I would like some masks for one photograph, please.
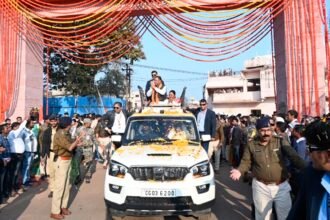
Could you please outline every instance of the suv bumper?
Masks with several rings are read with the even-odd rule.
[[[154,198],[132,197],[127,197],[125,203],[121,205],[112,202],[105,199],[105,202],[108,209],[110,209],[111,213],[116,216],[121,216],[132,215],[136,216],[157,215],[189,215],[211,213],[211,207],[215,204],[215,199],[205,203],[199,205],[193,204],[191,198],[189,197],[162,198]]]

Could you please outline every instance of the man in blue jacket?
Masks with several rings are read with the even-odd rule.
[[[307,167],[304,171],[302,176],[300,189],[296,200],[289,214],[288,218],[289,220],[302,219],[310,220],[323,219],[330,219],[330,206],[329,208],[330,200],[330,124],[319,120],[307,126],[305,131],[305,135],[310,153],[310,158],[312,162],[312,166]]]

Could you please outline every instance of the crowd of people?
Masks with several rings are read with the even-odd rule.
[[[186,109],[195,114],[198,128],[201,139],[201,144],[208,154],[210,159],[214,162],[214,173],[219,175],[220,165],[223,160],[232,167],[229,175],[234,181],[239,180],[242,175],[245,181],[249,182],[252,187],[253,202],[252,207],[253,213],[252,217],[257,220],[265,220],[272,219],[272,212],[277,220],[292,219],[329,219],[330,178],[329,174],[330,168],[330,114],[319,117],[304,116],[300,117],[298,112],[294,108],[283,114],[274,112],[272,116],[264,115],[257,116],[251,115],[220,115],[207,108],[208,102],[202,98],[197,109]]]
[[[293,109],[284,114],[274,114],[270,116],[265,115],[260,117],[239,115],[233,116],[217,115],[216,139],[210,142],[209,156],[215,160],[214,167],[215,173],[219,173],[220,161],[227,161],[233,168],[230,173],[230,177],[234,180],[239,180],[242,175],[249,181],[252,187],[254,218],[258,220],[271,219],[273,209],[276,219],[327,219],[328,210],[327,205],[330,189],[328,184],[330,180],[327,174],[330,170],[329,156],[330,142],[330,114],[322,117],[314,117],[304,116],[299,120],[299,113]],[[312,194],[307,187],[312,187]],[[314,180],[307,179],[314,176]]]
[[[195,115],[202,146],[209,155],[210,160],[214,160],[214,171],[217,176],[219,172],[221,163],[227,163],[233,168],[229,175],[234,180],[238,180],[242,177],[250,183],[252,187],[254,214],[255,220],[271,219],[272,209],[277,219],[326,219],[330,212],[328,206],[330,195],[330,165],[329,161],[330,137],[330,114],[322,117],[299,116],[298,112],[292,109],[285,114],[275,113],[271,116],[264,115],[260,116],[220,115],[208,108],[208,104],[205,99],[201,99],[198,108],[185,108]],[[34,184],[44,180],[48,181],[49,194],[48,198],[52,198],[51,219],[61,219],[72,213],[68,208],[68,201],[70,190],[72,184],[79,184],[83,181],[90,183],[96,161],[100,162],[106,169],[113,152],[122,144],[111,139],[111,135],[124,135],[128,114],[120,102],[115,102],[112,110],[103,115],[88,114],[81,116],[76,114],[71,117],[54,115],[46,116],[42,122],[34,111],[24,120],[19,116],[13,123],[9,118],[0,124],[0,204],[6,202],[6,198],[13,197],[25,192]],[[165,103],[181,103],[176,97],[174,89],[170,91],[168,97],[165,84],[157,72],[153,70],[151,79],[146,86],[146,96],[150,104]],[[185,138],[180,126],[175,126],[168,134],[169,138],[180,139]],[[150,128],[143,126],[140,132],[149,133]]]
[[[45,116],[43,121],[39,121],[38,115],[32,113],[24,120],[19,116],[14,123],[8,118],[0,125],[0,204],[5,203],[9,197],[15,197],[27,191],[34,185],[38,185],[44,180],[48,182],[49,196],[47,197],[52,198],[51,218],[56,219],[63,219],[65,215],[70,215],[71,211],[67,208],[70,191],[72,184],[79,185],[84,181],[88,184],[91,180],[97,161],[106,169],[110,158],[113,151],[121,144],[117,142],[111,142],[110,136],[114,134],[123,135],[126,126],[127,114],[122,107],[122,102],[116,102],[113,107],[113,111],[109,111],[102,116],[93,114],[81,115],[74,114],[71,118],[67,113],[62,116],[55,115]]]

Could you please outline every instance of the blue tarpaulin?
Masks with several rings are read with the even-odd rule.
[[[91,96],[63,96],[61,97],[56,97],[48,98],[48,111],[48,115],[54,114],[58,115],[62,115],[67,112],[71,116],[76,113],[81,115],[85,114],[92,113],[103,115],[107,111],[113,110],[113,106],[115,102],[122,102],[124,109],[126,105],[126,100],[109,96],[102,96],[101,99],[97,97]],[[44,101],[44,109],[47,109],[47,99],[45,96]],[[44,114],[45,116],[45,111]]]

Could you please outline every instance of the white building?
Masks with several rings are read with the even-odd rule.
[[[230,115],[233,114],[235,115],[241,113],[242,115],[259,114],[266,114],[271,115],[275,109],[274,77],[272,63],[272,55],[267,55],[265,56],[259,56],[245,62],[244,69],[240,72],[233,72],[230,70],[226,70],[221,72],[212,71],[209,75],[208,80],[206,84],[204,93],[205,97],[208,101],[210,107],[217,113],[222,113]]]

